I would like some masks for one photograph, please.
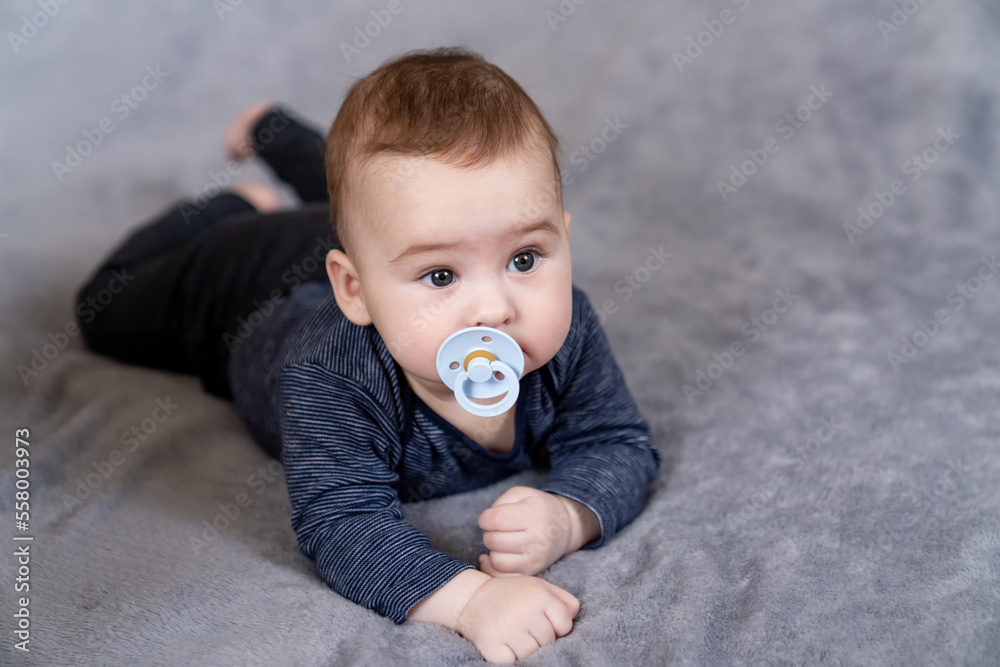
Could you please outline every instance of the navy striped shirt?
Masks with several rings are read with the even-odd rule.
[[[542,490],[577,500],[594,512],[601,525],[601,536],[583,548],[597,548],[640,513],[649,484],[659,471],[660,455],[617,366],[596,315],[583,291],[573,286],[572,324],[564,344],[551,361],[520,379],[514,446],[507,454],[488,451],[429,408],[410,388],[375,327],[354,325],[340,312],[328,283],[318,281],[300,286],[232,353],[229,368],[235,406],[255,437],[272,452],[281,450],[292,508],[292,522],[301,551],[314,562],[324,579],[340,594],[401,624],[411,607],[472,565],[433,549],[426,537],[404,519],[404,503],[476,489],[535,466],[550,469]]]

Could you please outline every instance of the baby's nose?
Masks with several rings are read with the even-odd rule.
[[[514,304],[507,294],[502,290],[486,290],[478,295],[474,306],[475,320],[474,326],[481,327],[500,328],[511,323],[514,310]]]

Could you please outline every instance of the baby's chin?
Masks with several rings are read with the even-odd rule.
[[[434,393],[443,395],[453,393],[436,373],[436,369],[411,369],[403,366],[397,361],[397,365],[403,370],[408,381],[419,381],[423,387]]]

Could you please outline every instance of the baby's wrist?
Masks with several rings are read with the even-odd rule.
[[[462,571],[442,587],[413,606],[408,613],[407,620],[412,620],[436,623],[460,633],[458,620],[461,613],[469,601],[482,585],[493,578],[479,570],[471,569]]]
[[[563,504],[569,516],[569,534],[568,547],[566,553],[571,553],[578,550],[599,537],[601,533],[600,523],[593,511],[578,501],[561,495],[555,495]]]
[[[471,569],[462,572],[455,579],[461,577],[460,586],[454,591],[452,603],[453,617],[447,627],[460,632],[459,619],[461,613],[472,598],[485,583],[494,578],[478,569]]]

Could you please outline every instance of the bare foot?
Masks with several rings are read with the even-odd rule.
[[[277,103],[273,101],[262,101],[245,108],[231,121],[225,132],[223,144],[228,159],[236,160],[249,158],[254,155],[254,150],[250,142],[252,130],[263,116],[275,107]]]
[[[277,191],[271,186],[262,182],[246,182],[232,185],[229,189],[232,193],[239,196],[254,206],[258,212],[269,212],[281,209],[281,202]]]

